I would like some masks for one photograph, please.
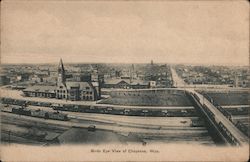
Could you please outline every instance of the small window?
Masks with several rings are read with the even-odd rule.
[[[90,87],[86,87],[86,89],[90,89]]]

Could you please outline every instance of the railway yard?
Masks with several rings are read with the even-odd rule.
[[[56,103],[52,101],[33,98],[26,99],[19,96],[15,98],[10,98],[7,96],[1,98],[1,122],[2,124],[1,139],[4,144],[13,143],[26,144],[47,145],[70,144],[74,143],[78,144],[83,143],[90,144],[113,143],[129,144],[132,143],[148,144],[155,143],[187,143],[203,145],[215,145],[215,143],[209,134],[204,122],[199,115],[193,106],[164,106],[160,107],[154,106],[150,107],[144,106],[121,106],[117,105],[111,106],[108,104],[98,104],[91,102],[73,104],[72,102],[65,102],[60,101]],[[237,104],[231,105],[229,104],[221,106],[230,113],[235,124],[239,122],[244,125],[244,129],[249,130],[249,118],[247,115],[249,109],[249,105],[241,105]]]
[[[163,142],[161,141],[169,142],[173,141],[178,142],[185,142],[209,144],[214,144],[208,135],[205,127],[201,125],[192,126],[192,122],[196,124],[199,120],[198,117],[174,117],[167,119],[165,118],[125,116],[117,116],[105,114],[91,114],[72,112],[66,112],[70,121],[65,121],[41,118],[34,117],[15,114],[6,112],[2,112],[1,115],[2,119],[3,141],[8,142],[20,141],[26,143],[31,139],[38,139],[39,143],[47,144],[72,143],[80,141],[84,143],[98,143],[107,141],[111,142],[128,143],[134,142],[139,143]],[[89,131],[88,127],[95,124],[96,128],[96,131]],[[44,111],[53,111],[51,108],[44,108]],[[77,132],[86,132],[81,136],[79,137]],[[33,106],[29,109],[40,109],[42,108]],[[195,137],[196,141],[191,140]],[[102,135],[102,139],[98,137]],[[9,135],[8,132],[12,132]],[[29,137],[33,135],[33,138]]]

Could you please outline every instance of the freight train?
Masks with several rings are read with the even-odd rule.
[[[163,117],[190,117],[195,116],[197,115],[195,109],[171,109],[173,110],[167,109],[157,109],[157,107],[152,108],[150,109],[145,107],[145,109],[143,108],[132,108],[134,107],[129,108],[120,106],[98,105],[84,105],[64,104],[58,104],[46,102],[30,101],[21,100],[8,98],[3,98],[2,97],[1,102],[5,104],[24,106],[30,105],[37,106],[48,107],[54,109],[52,110],[61,111],[66,111],[77,112],[88,113],[109,114],[116,115],[137,116],[142,116]]]
[[[14,107],[10,108],[12,107],[7,108],[5,107],[6,108],[1,108],[1,111],[12,113],[16,114],[29,116],[34,117],[42,118],[47,119],[60,120],[64,121],[68,121],[69,119],[67,115],[68,114],[64,114],[59,112],[51,112],[45,111],[38,109],[39,110],[34,110],[28,109],[24,107]]]

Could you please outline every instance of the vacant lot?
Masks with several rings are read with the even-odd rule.
[[[100,103],[107,104],[124,105],[135,106],[192,106],[191,102],[190,102],[185,94],[178,95],[172,94],[163,94],[159,93],[161,94],[148,95],[134,96],[113,96],[100,102]]]
[[[126,136],[121,135],[113,132],[111,131],[96,130],[95,132],[89,131],[87,129],[79,128],[71,128],[58,137],[59,143],[62,144],[98,144],[111,143],[115,143],[126,144],[126,142],[132,142],[141,143],[142,141],[135,136],[134,135],[132,136],[129,134]]]
[[[207,94],[215,100],[218,104],[223,105],[248,105],[249,96],[248,92],[207,92]]]

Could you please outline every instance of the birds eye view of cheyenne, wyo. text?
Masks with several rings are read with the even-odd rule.
[[[189,148],[189,156],[200,156],[191,154],[193,148],[201,152],[209,148],[226,149],[241,150],[235,153],[234,158],[246,159],[244,152],[249,152],[247,148],[249,144],[250,128],[249,119],[249,87],[250,83],[249,66],[249,5],[247,1],[163,1],[62,1],[12,1],[4,0],[1,5],[1,61],[0,84],[1,134],[2,157],[7,157],[8,148],[21,146],[47,149],[51,148],[72,147],[88,148],[88,157],[95,156],[111,156],[116,152],[115,158],[119,161],[119,152],[131,156],[150,156],[150,160],[159,155],[167,162],[168,158],[161,153],[169,151],[168,146],[175,146],[176,154],[182,154],[181,148]],[[227,154],[220,153],[225,159]],[[113,147],[109,149],[108,145],[121,147]],[[158,157],[155,161],[162,159]]]

